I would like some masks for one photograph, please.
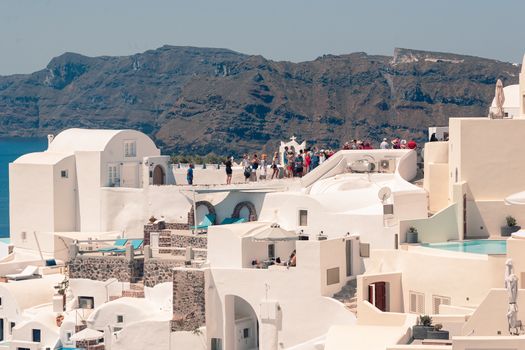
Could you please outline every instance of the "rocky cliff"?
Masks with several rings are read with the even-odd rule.
[[[0,136],[39,136],[73,127],[100,128],[136,128],[152,136],[165,153],[236,153],[248,150],[273,150],[279,141],[293,135],[319,145],[337,147],[341,141],[357,138],[366,138],[376,141],[385,136],[413,137],[423,140],[427,126],[447,125],[449,117],[486,115],[494,93],[495,81],[501,77],[505,85],[517,83],[519,67],[513,64],[469,56],[401,49],[396,49],[393,57],[356,53],[338,56],[326,55],[313,61],[297,63],[272,61],[260,56],[250,56],[224,49],[163,46],[158,49],[123,57],[87,57],[69,52],[53,59],[45,69],[28,75],[0,76]]]

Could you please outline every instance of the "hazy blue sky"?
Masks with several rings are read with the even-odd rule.
[[[327,53],[337,54],[363,51],[374,54],[392,54],[394,47],[401,47],[468,54],[520,63],[525,49],[525,0],[386,0],[382,1],[366,0],[359,1],[343,0],[207,0],[141,0],[0,0],[0,75],[31,72],[44,68],[51,58],[69,50],[91,56],[102,55],[125,55],[159,47],[165,44],[228,48],[248,54],[259,54],[272,59],[297,61],[310,60]]]

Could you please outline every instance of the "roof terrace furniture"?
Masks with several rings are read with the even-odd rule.
[[[9,274],[5,276],[8,280],[23,280],[30,279],[39,278],[43,277],[39,274],[38,275],[39,268],[38,266],[30,265],[29,265],[25,267],[25,268],[22,272],[14,274]]]
[[[200,223],[196,226],[190,226],[190,229],[195,230],[204,230],[208,228],[210,226],[214,225],[215,219],[216,219],[216,215],[214,214],[206,214],[204,218],[201,223]]]
[[[127,244],[128,240],[129,239],[116,239],[112,247],[106,247],[98,249],[98,252],[103,252],[101,253],[110,252],[114,252],[115,250],[122,249]]]
[[[247,222],[245,218],[226,218],[219,224],[221,225],[234,224]]]
[[[143,244],[144,240],[142,239],[134,239],[136,240],[131,240],[131,242],[130,244],[134,251],[139,250]],[[126,249],[124,248],[122,249],[118,248],[120,249],[115,249],[112,251],[110,252],[119,253],[125,253],[126,251]]]

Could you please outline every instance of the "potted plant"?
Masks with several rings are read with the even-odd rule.
[[[157,219],[152,215],[149,219],[150,224],[153,224]]]
[[[406,242],[409,243],[418,243],[418,232],[416,228],[414,227],[410,227],[406,234]]]
[[[422,315],[417,319],[417,324],[412,327],[412,337],[415,339],[426,339],[428,331],[434,330],[434,327],[432,325],[432,319],[430,316],[426,315]]]
[[[521,229],[521,227],[517,225],[516,219],[510,215],[506,217],[506,226],[501,227],[501,235],[506,237],[511,236],[511,234]]]
[[[427,333],[427,339],[435,339],[448,340],[449,338],[449,331],[442,330],[443,327],[442,324],[438,324],[434,325],[433,330],[428,330]]]

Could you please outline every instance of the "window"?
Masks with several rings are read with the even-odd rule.
[[[348,239],[345,241],[346,261],[346,276],[348,277],[352,275],[352,240]]]
[[[71,341],[72,332],[68,332],[70,331],[66,332],[66,341],[69,342]]]
[[[61,178],[68,178],[68,170],[61,170]]]
[[[122,320],[124,320],[123,315],[117,315],[117,323],[121,323],[125,322]]]
[[[32,341],[35,342],[41,342],[41,330],[39,329],[33,329],[32,332]]]
[[[136,157],[136,141],[127,140],[129,141],[124,141],[124,156],[127,157]]]
[[[108,186],[111,187],[119,186],[120,185],[119,174],[119,169],[117,165],[111,164],[109,165],[108,166]]]
[[[79,296],[78,299],[78,304],[80,309],[94,309],[94,297]]]
[[[439,307],[441,304],[446,305],[450,305],[451,303],[451,298],[449,297],[441,296],[437,295],[433,295],[432,297],[433,313],[434,314],[439,314]]]
[[[113,330],[113,332],[118,332],[122,330],[122,327],[114,327]]]
[[[366,257],[366,258],[370,257],[370,244],[368,243],[360,243],[359,247],[360,253],[360,257]]]
[[[14,323],[16,322],[10,322],[10,334],[12,334],[13,330],[14,329],[16,324]]]
[[[384,204],[383,207],[383,214],[386,215],[393,215],[394,213],[394,208],[393,204]]]
[[[306,210],[299,210],[299,226],[307,226],[308,211]]]
[[[425,301],[424,294],[419,292],[409,291],[409,312],[422,315],[420,314],[425,314]]]
[[[268,247],[268,258],[271,259],[275,258],[275,244],[269,244]]]
[[[220,338],[212,338],[211,341],[211,350],[222,350],[222,339]]]
[[[249,328],[244,328],[243,331],[243,339],[245,339],[249,338]]]
[[[2,306],[2,298],[0,296],[0,306]]]
[[[327,285],[330,285],[339,283],[339,267],[334,267],[336,268],[327,269]]]

